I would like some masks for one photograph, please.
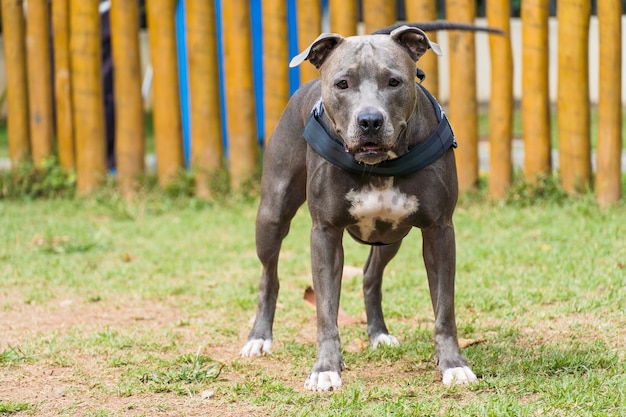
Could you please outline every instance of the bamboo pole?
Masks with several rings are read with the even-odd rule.
[[[210,181],[215,172],[222,168],[224,163],[220,111],[220,100],[217,43],[215,3],[204,0],[187,0],[186,10],[191,115],[191,153],[192,165],[195,175],[195,191],[197,196],[202,199],[211,199]]]
[[[28,159],[30,149],[29,140],[30,136],[29,129],[29,113],[27,79],[25,41],[25,30],[23,1],[9,0],[2,0],[2,18],[4,49],[4,56],[6,69],[8,126],[7,131],[10,161],[13,167]]]
[[[365,29],[365,33],[370,33],[382,28],[393,24],[396,20],[396,2],[387,0],[362,0],[362,12]]]
[[[301,51],[305,50],[321,32],[321,17],[322,13],[320,1],[302,0],[297,0],[297,13],[298,35],[298,50]],[[301,65],[299,67],[301,82],[303,84],[318,77],[318,70],[312,65]]]
[[[513,167],[512,161],[513,109],[513,63],[511,41],[509,36],[510,30],[510,2],[501,0],[487,0],[487,18],[489,26],[500,29],[504,32],[503,36],[489,36],[491,67],[491,90],[489,118],[490,167],[489,180],[489,192],[492,198],[498,199],[504,197],[511,183]]]
[[[604,0],[598,3],[599,35],[599,82],[597,164],[596,181],[596,193],[598,203],[603,206],[615,203],[620,199],[622,194],[621,183],[622,172],[621,167],[622,143],[623,139],[621,135],[622,127],[622,110],[621,101],[622,81],[621,77],[622,41],[622,31],[621,22],[622,6],[620,0]]]
[[[558,31],[558,81],[557,104],[558,108],[559,160],[562,183],[564,190],[569,193],[579,192],[590,185],[591,173],[589,88],[588,51],[590,9],[590,2],[586,0],[560,0],[558,11],[559,26]]]
[[[138,185],[138,176],[144,172],[145,146],[145,135],[143,101],[141,91],[142,84],[139,42],[139,14],[137,1],[113,0],[110,8],[112,56],[115,67],[114,76],[115,118],[115,158],[120,188],[123,194],[129,196],[135,191]]]
[[[437,4],[436,0],[414,0],[405,3],[407,20],[409,22],[426,22],[436,20],[437,16],[436,6]],[[429,90],[434,97],[438,97],[439,93],[439,72],[438,59],[437,55],[431,52],[424,55],[416,65],[426,74],[426,78],[422,84]],[[437,42],[437,35],[435,31],[428,33],[430,41]]]
[[[28,60],[27,65],[28,69],[31,145],[33,161],[38,166],[42,164],[45,158],[52,156],[54,151],[53,111],[52,102],[52,76],[50,58],[50,26],[48,0],[29,0],[27,10],[27,17],[26,32]]]
[[[81,0],[70,0],[70,60],[72,77],[71,81],[73,120],[75,131],[77,186],[77,191],[82,194],[88,193],[95,190],[106,174],[106,152],[103,99],[101,72],[100,23],[98,3]]]
[[[249,180],[255,172],[259,153],[255,120],[255,106],[253,86],[252,51],[250,27],[250,3],[246,0],[232,0],[227,7],[223,9],[225,57],[227,116],[227,121],[229,144],[229,161],[231,184],[234,188],[239,188]]]
[[[264,141],[268,141],[289,99],[289,82],[287,20],[287,8],[285,0],[263,0],[263,56],[264,106],[265,126]]]
[[[54,0],[52,4],[52,23],[54,47],[54,83],[56,118],[56,132],[59,161],[60,165],[66,169],[75,169],[75,162],[74,131],[72,117],[71,80],[69,42],[70,31],[69,20],[69,0]]]
[[[358,17],[357,14],[357,0],[328,0],[329,6],[329,11],[330,31],[344,36],[352,36],[357,34]]]
[[[154,74],[153,83],[153,106],[155,149],[157,161],[157,169],[158,181],[161,186],[166,186],[172,183],[183,166],[182,133],[181,110],[179,92],[179,84],[177,66],[176,43],[174,19],[176,0],[148,0],[146,4],[149,33],[149,38],[151,62]]]
[[[523,140],[525,151],[523,172],[526,178],[531,181],[535,181],[538,176],[549,174],[551,170],[551,141],[550,118],[549,85],[549,40],[548,36],[549,0],[524,0],[521,4],[522,38],[522,89],[524,93],[521,100]]]
[[[459,147],[456,152],[459,181],[459,188],[461,192],[467,191],[477,186],[478,176],[478,133],[476,85],[475,37],[473,33],[456,31],[449,33],[450,57],[449,65],[450,77],[450,97],[449,110],[450,120],[459,142]],[[475,2],[471,0],[446,0],[447,19],[451,21],[473,23],[475,15]]]

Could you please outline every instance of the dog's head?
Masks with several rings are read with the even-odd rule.
[[[416,98],[415,73],[415,62],[431,47],[435,53],[441,54],[439,46],[429,40],[421,29],[403,26],[386,35],[374,35],[345,37],[335,34],[322,34],[304,51],[292,59],[290,66],[297,66],[306,59],[319,69],[322,89],[322,101],[336,134],[344,143],[346,150],[354,155],[356,160],[368,164],[375,164],[399,156],[394,148],[399,137],[406,128],[415,108]]]

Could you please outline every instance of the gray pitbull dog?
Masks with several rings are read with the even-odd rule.
[[[319,69],[320,78],[304,85],[292,97],[265,149],[261,200],[256,223],[256,248],[263,267],[259,288],[257,316],[247,342],[241,352],[242,357],[271,353],[272,329],[279,287],[277,268],[280,248],[298,208],[307,200],[312,222],[310,241],[313,284],[316,292],[317,326],[317,359],[304,385],[306,389],[319,391],[340,389],[342,383],[340,375],[343,366],[337,320],[344,259],[342,241],[344,229],[358,241],[372,245],[364,270],[363,288],[370,346],[398,344],[386,327],[381,306],[383,269],[399,250],[402,240],[414,226],[422,229],[423,253],[434,312],[435,356],[444,384],[469,383],[478,380],[459,349],[454,307],[455,239],[452,219],[458,193],[453,137],[443,113],[430,94],[415,82],[416,62],[429,48],[440,54],[438,45],[432,43],[420,28],[400,26],[378,34],[345,38],[336,34],[323,34],[290,63],[293,67],[307,60]],[[426,166],[402,171],[386,170],[387,165],[402,161],[405,169],[409,153],[427,141],[441,126],[448,134],[448,142],[440,138],[434,160],[426,161]],[[305,130],[313,109],[317,125],[330,136],[321,146],[313,140],[305,141]]]

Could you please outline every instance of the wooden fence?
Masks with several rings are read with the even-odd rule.
[[[260,0],[263,27],[263,67],[272,69],[263,72],[264,97],[255,97],[251,22],[253,2],[246,0],[184,0],[186,56],[185,69],[188,79],[191,156],[188,166],[194,171],[198,196],[210,199],[210,173],[228,167],[233,187],[239,186],[257,171],[260,151],[259,138],[268,138],[290,96],[288,62],[290,55],[288,13],[296,13],[298,46],[300,51],[323,30],[322,1],[298,0]],[[1,0],[7,86],[9,155],[13,165],[30,158],[36,165],[55,154],[64,168],[76,171],[78,192],[86,193],[96,188],[107,173],[105,140],[105,119],[103,115],[99,0],[52,0],[29,0],[26,15],[21,0]],[[589,0],[560,0],[557,19],[568,23],[558,26],[558,132],[559,172],[564,189],[572,194],[593,186],[600,204],[610,204],[621,199],[622,110],[621,93],[621,0],[598,1],[599,36],[600,72],[599,80],[588,79]],[[110,11],[115,94],[115,150],[117,178],[124,193],[134,190],[136,177],[144,171],[145,141],[137,1],[112,0]],[[179,0],[145,0],[153,81],[154,140],[159,183],[166,186],[185,165],[183,150],[183,124],[175,20]],[[521,112],[525,156],[522,173],[531,181],[552,171],[548,62],[548,0],[524,0],[521,8],[523,59]],[[450,80],[449,115],[460,143],[457,155],[461,192],[476,187],[479,175],[475,35],[467,32],[449,32]],[[506,193],[512,181],[513,94],[511,39],[507,36],[489,36],[492,80],[489,116],[489,193],[497,199]],[[326,0],[330,30],[345,35],[357,34],[359,23],[357,1]],[[389,0],[362,0],[362,22],[365,33],[395,22],[396,10]],[[508,0],[486,0],[488,25],[510,32],[510,4]],[[592,173],[589,82],[599,82],[596,173]],[[436,0],[406,0],[406,18],[410,21],[429,21],[437,17]],[[473,23],[476,13],[475,0],[446,0],[447,20]],[[436,96],[439,86],[437,60],[431,53],[419,63],[429,76],[425,84]],[[255,106],[263,106],[265,132],[257,132]],[[299,74],[302,83],[315,77],[315,68],[303,64]],[[221,136],[227,131],[227,147]]]

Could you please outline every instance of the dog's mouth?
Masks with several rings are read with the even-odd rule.
[[[371,142],[369,142],[359,146],[355,151],[349,151],[347,148],[346,150],[354,155],[355,159],[359,162],[372,165],[377,164],[390,158],[390,153],[388,148],[379,145]]]

